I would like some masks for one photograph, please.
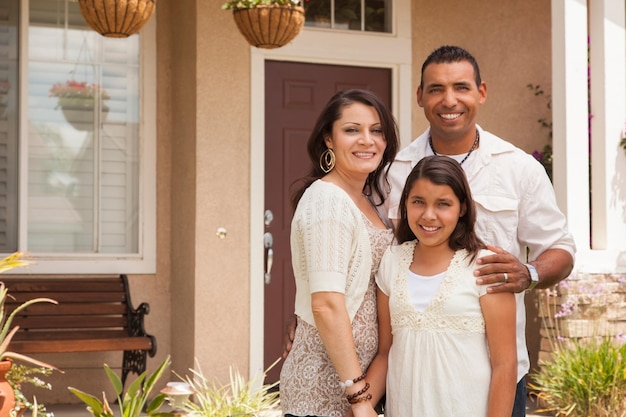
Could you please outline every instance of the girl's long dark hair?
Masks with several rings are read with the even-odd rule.
[[[451,250],[467,249],[473,261],[480,249],[486,248],[485,244],[480,240],[475,231],[476,215],[475,203],[472,197],[468,181],[462,168],[456,160],[442,155],[435,155],[422,158],[408,176],[402,194],[399,206],[400,214],[400,220],[396,232],[397,243],[403,243],[417,238],[409,226],[407,215],[407,200],[414,183],[419,179],[426,179],[434,184],[449,186],[462,205],[466,205],[466,212],[459,220],[448,241]]]
[[[397,131],[397,125],[390,111],[375,94],[366,90],[352,89],[337,92],[329,101],[319,116],[308,139],[307,148],[312,167],[308,175],[296,181],[293,185],[300,185],[293,194],[291,200],[294,210],[305,191],[313,182],[326,175],[319,165],[321,155],[327,148],[324,138],[332,136],[332,130],[334,122],[340,119],[344,108],[356,102],[372,107],[377,111],[386,143],[386,147],[381,161],[377,169],[369,174],[364,187],[364,193],[369,196],[375,195],[372,200],[381,206],[389,191],[380,190],[382,186],[387,186],[386,176],[390,166],[399,148],[399,141]],[[386,181],[380,180],[383,175]]]

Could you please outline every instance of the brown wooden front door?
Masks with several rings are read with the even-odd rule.
[[[265,209],[271,211],[273,219],[265,222],[266,242],[271,234],[273,258],[270,274],[266,276],[264,307],[264,363],[266,368],[282,354],[283,336],[286,322],[294,310],[295,286],[291,264],[289,237],[293,211],[290,204],[291,184],[308,173],[310,166],[305,144],[317,117],[330,97],[337,91],[353,88],[367,89],[377,94],[387,106],[391,106],[391,71],[387,69],[274,61],[265,62]],[[267,383],[278,381],[282,362],[268,373]]]

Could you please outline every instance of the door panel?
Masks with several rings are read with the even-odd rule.
[[[273,219],[266,227],[266,232],[271,233],[273,257],[269,283],[266,277],[264,308],[264,364],[266,368],[282,354],[282,344],[285,325],[294,310],[295,285],[291,264],[289,237],[291,220],[293,212],[290,201],[293,183],[308,173],[311,167],[306,150],[306,141],[319,114],[332,95],[337,91],[353,88],[366,89],[375,92],[389,107],[391,103],[391,71],[387,69],[301,63],[267,60],[265,67],[265,208],[272,211]],[[268,373],[266,383],[278,381],[282,362]]]

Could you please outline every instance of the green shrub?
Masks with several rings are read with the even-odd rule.
[[[54,417],[53,413],[48,412],[44,404],[37,404],[36,399],[31,402],[22,391],[23,386],[26,384],[39,388],[50,390],[52,389],[51,384],[46,382],[39,377],[42,376],[48,376],[52,373],[52,369],[44,367],[35,367],[14,363],[7,373],[6,378],[14,390],[16,405],[14,409],[10,411],[10,417],[14,417],[21,416],[27,410],[32,410],[32,417]]]
[[[541,366],[541,371],[534,374],[534,383],[531,388],[539,391],[537,395],[548,407],[546,411],[553,411],[558,416],[583,417],[617,417],[626,415],[626,345],[617,346],[615,342],[607,338],[601,338],[597,343],[589,342],[573,341],[567,346],[563,346],[553,354],[552,360],[543,362]]]
[[[529,389],[538,399],[543,411],[552,412],[557,416],[580,417],[626,417],[626,338],[624,334],[607,335],[606,330],[599,324],[609,302],[611,285],[604,283],[588,283],[574,282],[568,291],[569,284],[564,281],[560,292],[556,290],[544,290],[539,297],[543,320],[543,333],[548,338],[552,351],[551,360],[540,360],[538,369],[530,374]],[[578,328],[579,334],[572,334],[564,329],[575,322],[588,324],[586,328]],[[617,282],[622,283],[623,277],[618,277]]]
[[[118,375],[113,372],[109,366],[105,363],[104,368],[109,380],[115,391],[117,398],[117,404],[119,408],[119,416],[124,417],[138,417],[144,413],[149,416],[154,416],[169,415],[166,413],[158,413],[158,410],[166,399],[165,395],[159,394],[154,397],[151,402],[148,402],[149,397],[157,382],[171,363],[169,354],[155,371],[149,375],[145,371],[135,379],[124,394],[123,391],[123,385]],[[72,387],[68,387],[69,390],[87,405],[87,409],[93,417],[115,417],[115,415],[103,391],[103,401],[92,395]]]

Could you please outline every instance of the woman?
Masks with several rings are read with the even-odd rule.
[[[314,168],[294,195],[293,202],[295,209],[291,232],[292,261],[296,283],[295,312],[297,316],[297,328],[292,348],[282,368],[280,380],[280,396],[283,413],[287,416],[313,416],[342,417],[351,410],[355,417],[375,416],[365,371],[376,353],[378,342],[374,275],[381,256],[393,239],[391,228],[381,219],[372,201],[383,201],[385,195],[380,184],[386,184],[385,174],[399,147],[396,124],[390,112],[374,94],[363,90],[346,90],[338,93],[330,99],[317,121],[306,145]]]
[[[474,232],[476,212],[467,180],[459,163],[447,156],[428,156],[419,161],[407,179],[400,202],[400,220],[396,233],[399,246],[390,247],[383,256],[376,279],[378,285],[379,351],[368,372],[372,380],[373,390],[385,385],[384,374],[387,369],[385,415],[393,417],[432,416],[510,417],[516,390],[517,368],[515,321],[515,299],[512,293],[487,293],[487,286],[476,285],[473,272],[477,267],[474,260],[490,253]]]

